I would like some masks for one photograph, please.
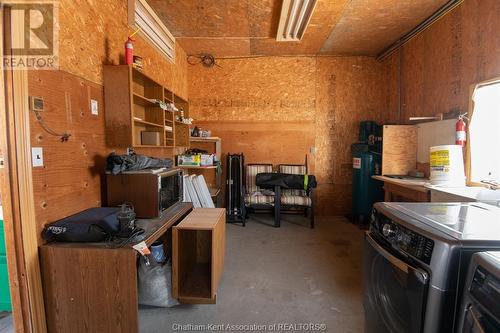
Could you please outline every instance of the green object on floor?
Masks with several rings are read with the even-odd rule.
[[[12,310],[9,284],[8,279],[7,264],[5,248],[5,240],[3,226],[3,220],[0,220],[0,311],[10,311]]]

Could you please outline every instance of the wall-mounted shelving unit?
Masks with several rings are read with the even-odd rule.
[[[189,147],[189,125],[176,120],[181,111],[175,112],[163,110],[156,101],[163,101],[167,103],[174,103],[179,110],[183,109],[185,118],[189,118],[189,103],[185,100],[140,71],[128,65],[110,65],[104,67],[104,78],[106,113],[106,128],[113,134],[108,137],[110,144],[114,146],[151,147],[165,148],[170,147]]]

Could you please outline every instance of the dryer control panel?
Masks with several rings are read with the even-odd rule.
[[[401,251],[429,265],[430,263],[434,246],[434,241],[407,228],[395,222],[386,216],[374,209],[372,214],[371,223],[371,231],[376,233],[390,244],[396,249]]]

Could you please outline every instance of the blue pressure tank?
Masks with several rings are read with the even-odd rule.
[[[365,142],[356,143],[351,146],[353,165],[353,175],[352,184],[353,188],[352,195],[352,212],[351,217],[354,221],[363,222],[368,222],[371,212],[373,203],[383,201],[384,197],[383,186],[382,182],[371,178],[375,175],[380,175],[381,169],[381,137],[379,129],[380,126],[372,122],[362,122],[360,125],[360,140],[368,140]],[[367,124],[370,126],[367,130]]]

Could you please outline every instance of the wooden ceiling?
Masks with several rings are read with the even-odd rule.
[[[303,39],[299,42],[277,42],[275,38],[281,9],[281,0],[147,0],[188,54],[210,53],[218,57],[251,56],[256,55],[313,55],[317,54],[334,55],[376,55],[401,37],[445,4],[449,0],[319,0]]]

